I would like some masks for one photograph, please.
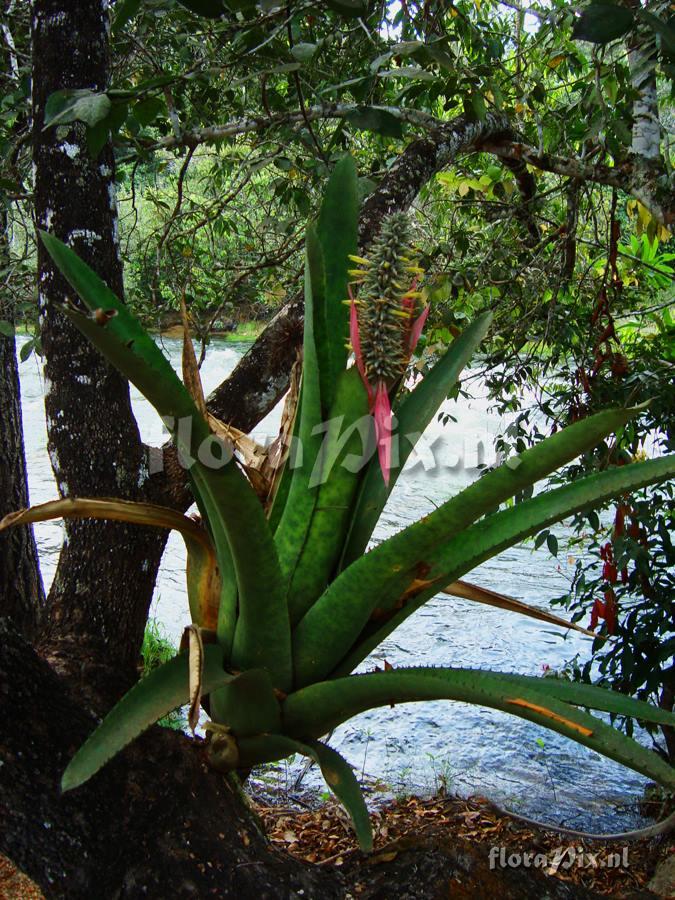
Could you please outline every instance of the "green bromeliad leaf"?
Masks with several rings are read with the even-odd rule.
[[[64,312],[102,353],[139,389],[163,418],[181,418],[191,416],[195,410],[192,399],[165,356],[127,308],[114,294],[97,274],[68,247],[52,235],[40,231],[41,240],[61,272],[81,298],[91,315],[67,307]]]
[[[315,505],[304,543],[298,555],[289,588],[289,608],[292,625],[300,620],[331,580],[338,561],[350,519],[353,502],[358,489],[364,463],[369,450],[375,450],[366,392],[357,370],[353,367],[343,372],[338,379],[335,398],[323,438],[323,444],[316,468]]]
[[[274,734],[262,734],[248,737],[238,741],[239,755],[239,766],[246,768],[282,759],[296,753],[309,757],[317,763],[328,786],[345,807],[351,817],[361,849],[365,852],[371,852],[373,844],[372,830],[368,811],[360,787],[351,767],[337,751],[316,740],[299,741],[286,735]]]
[[[68,791],[84,783],[117,753],[153,724],[177,707],[187,703],[190,698],[188,653],[181,653],[140,680],[117,704],[72,758],[62,778],[61,786],[63,791]],[[206,694],[227,683],[233,676],[224,671],[223,649],[216,645],[205,645],[204,650],[204,664],[202,682],[202,693]]]
[[[343,301],[347,298],[348,271],[351,266],[349,255],[357,252],[358,224],[358,182],[355,161],[346,155],[337,164],[327,183],[317,225],[317,234],[322,251],[325,269],[325,289],[321,303],[315,307],[315,328],[319,358],[323,411],[327,414],[333,404],[337,380],[346,367],[348,353],[349,325],[348,310]]]
[[[269,673],[264,669],[251,669],[234,676],[228,683],[212,692],[210,698],[210,713],[213,721],[229,726],[237,736],[246,736],[258,734],[262,732],[279,732],[281,728],[280,708]]]
[[[400,584],[403,574],[410,573],[410,581],[418,577],[426,578],[430,556],[434,550],[458,535],[462,535],[471,524],[503,502],[593,447],[636,414],[636,409],[605,411],[566,428],[481,478],[430,514],[382,543],[341,573],[295,628],[293,636],[293,651],[296,687],[300,687],[326,676],[351,650],[374,610],[396,604],[400,597]],[[466,573],[469,569],[447,578],[436,590]],[[514,510],[516,517],[525,504],[520,504]]]
[[[307,745],[317,760],[325,780],[329,787],[342,803],[350,814],[355,828],[360,847],[365,852],[371,852],[373,845],[373,835],[368,811],[358,782],[351,767],[339,753],[325,744],[318,741],[307,741]]]
[[[303,741],[325,733],[358,713],[377,707],[398,703],[444,699],[461,701],[489,707],[513,714],[555,731],[655,780],[669,790],[675,789],[675,770],[659,756],[617,730],[565,701],[569,699],[573,703],[587,703],[598,708],[637,714],[645,720],[674,723],[675,716],[629,698],[619,699],[608,691],[606,700],[599,699],[602,689],[577,690],[550,684],[555,679],[536,679],[470,669],[418,668],[351,676],[312,685],[289,696],[284,704],[284,721],[287,732]]]
[[[568,516],[626,492],[671,478],[675,475],[675,454],[600,472],[560,488],[545,492],[525,502],[487,517],[447,542],[431,549],[423,558],[426,574],[400,608],[392,611],[390,618],[383,623],[369,623],[355,646],[335,668],[333,675],[347,675],[403,622],[449,582],[457,580],[487,559]]]
[[[322,437],[319,428],[323,419],[318,357],[315,336],[314,300],[317,295],[321,295],[325,288],[323,257],[315,229],[309,226],[306,239],[305,282],[305,311],[303,349],[303,368],[298,435],[302,458],[292,471],[285,505],[274,537],[281,569],[283,590],[286,595],[310,527],[319,488],[311,488],[312,476],[321,451]]]
[[[95,273],[71,249],[51,235],[40,232],[43,243],[63,274],[80,296],[92,316],[68,309],[66,313],[87,338],[144,394],[164,419],[187,467],[196,498],[212,535],[222,580],[221,605],[218,627],[219,639],[239,669],[262,667],[268,668],[278,688],[289,689],[291,680],[290,627],[276,550],[261,504],[245,477],[227,455],[227,449],[214,435],[166,358],[125,306]],[[210,450],[215,458],[222,457],[221,464],[215,467],[205,454]]]
[[[358,220],[358,207],[356,167],[351,157],[345,157],[337,164],[326,189],[317,224],[308,226],[306,238],[305,303],[302,386],[297,434],[302,452],[302,462],[293,471],[290,478],[284,473],[288,494],[280,516],[273,512],[275,539],[282,569],[284,589],[288,592],[309,533],[318,497],[318,485],[312,483],[322,444],[320,427],[333,405],[338,385],[347,365],[348,311],[343,302],[347,295],[349,256],[356,248]]]
[[[312,735],[324,734],[353,716],[371,707],[363,705],[377,695],[381,699],[389,695],[390,687],[400,685],[398,678],[389,681],[390,675],[411,677],[412,691],[420,690],[420,683],[426,689],[434,691],[438,689],[436,681],[417,682],[412,676],[422,676],[426,679],[439,679],[444,683],[468,686],[475,683],[496,683],[496,678],[504,691],[535,691],[544,696],[577,706],[616,714],[664,725],[675,725],[675,713],[618,692],[594,685],[554,677],[530,676],[468,668],[405,667],[382,673],[369,673],[339,678],[309,686],[291,694],[284,703],[283,710],[285,727],[291,735],[305,734]],[[377,679],[374,683],[369,675],[385,675],[388,680]],[[378,684],[376,694],[367,684]],[[399,699],[393,702],[405,702],[398,693]]]

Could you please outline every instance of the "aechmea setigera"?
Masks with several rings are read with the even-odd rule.
[[[395,213],[385,219],[380,233],[373,243],[369,258],[350,256],[361,268],[350,270],[350,274],[359,287],[357,299],[350,290],[350,338],[358,369],[365,384],[374,418],[379,459],[384,479],[388,483],[391,464],[391,410],[389,392],[404,374],[411,355],[418,340],[428,313],[428,306],[415,318],[415,313],[424,294],[417,290],[417,279],[423,273],[416,263],[415,252],[411,245],[411,226],[404,213]]]

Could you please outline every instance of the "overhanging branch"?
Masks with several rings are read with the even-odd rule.
[[[212,143],[249,133],[268,130],[287,125],[305,125],[309,122],[325,119],[344,119],[358,112],[359,106],[352,104],[327,103],[310,106],[301,111],[294,110],[274,115],[246,116],[235,119],[227,123],[190,130],[177,135],[172,134],[148,146],[147,149],[171,149],[183,146],[193,147],[206,143]],[[414,109],[384,106],[377,106],[371,108],[392,115],[403,123],[412,125],[429,130],[439,126],[439,120],[428,114]]]
[[[373,106],[373,110],[384,112],[424,133],[403,152],[385,180],[384,187],[392,174],[399,169],[408,169],[411,158],[430,156],[434,162],[434,173],[449,165],[459,153],[480,150],[509,161],[526,164],[541,170],[594,183],[615,187],[638,199],[660,223],[668,225],[675,221],[675,201],[672,191],[658,187],[657,178],[662,174],[658,167],[645,167],[641,160],[626,162],[614,167],[600,164],[590,165],[576,158],[544,153],[517,140],[517,130],[504,114],[490,111],[482,122],[471,122],[461,116],[451,120],[442,120],[422,111],[403,107]],[[302,111],[290,111],[276,115],[246,116],[221,124],[170,135],[155,143],[148,145],[147,149],[172,149],[183,146],[194,148],[201,144],[218,142],[249,133],[272,130],[284,126],[306,126],[308,122],[332,119],[347,119],[361,108],[352,104],[325,103],[308,107]],[[391,205],[391,210],[405,208],[411,201],[397,205],[396,198]],[[378,188],[378,199],[372,202],[379,206],[383,196]],[[408,195],[418,182],[414,174]],[[373,232],[361,230],[366,237]],[[422,147],[427,142],[428,152]]]
[[[400,155],[377,188],[366,200],[362,208],[359,225],[360,247],[367,246],[379,230],[383,217],[393,212],[408,209],[425,183],[455,160],[459,154],[478,149],[481,143],[491,137],[513,138],[505,116],[489,113],[483,121],[470,121],[462,116],[447,122],[432,120],[436,126],[427,135],[412,142]],[[287,390],[291,367],[301,344],[303,307],[302,296],[297,294],[272,321],[228,378],[216,389],[209,399],[209,409],[217,417],[245,431],[249,430],[271,410]],[[432,118],[422,114],[427,121]]]
[[[660,188],[657,182],[663,171],[659,169],[627,162],[615,167],[599,164],[589,165],[578,159],[546,153],[541,154],[535,149],[525,144],[509,140],[505,141],[487,140],[480,149],[503,159],[517,160],[540,170],[583,181],[614,187],[639,200],[661,224],[669,225],[675,222],[675,194],[670,190]]]
[[[526,165],[566,177],[616,187],[640,200],[661,223],[670,224],[675,218],[675,197],[667,190],[657,191],[656,173],[627,163],[614,167],[543,153],[519,141],[506,115],[491,112],[481,121],[471,121],[462,116],[445,122],[418,111],[382,107],[403,120],[427,132],[410,143],[400,155],[377,188],[366,200],[362,209],[359,226],[361,248],[366,247],[377,233],[383,217],[393,212],[408,209],[421,189],[435,174],[451,165],[461,153],[484,152],[495,155],[511,168],[517,166],[521,181],[530,185],[524,200],[533,200],[532,180],[527,178]],[[290,371],[302,341],[303,302],[301,294],[296,294],[273,319],[231,374],[211,395],[208,402],[211,413],[247,433],[276,405],[288,388]],[[294,112],[274,117],[251,117],[184,134],[181,141],[172,136],[165,138],[160,146],[165,148],[216,141],[251,131],[259,131],[283,124],[304,123],[302,113]],[[346,118],[355,106],[329,104],[307,108],[306,113],[310,118]]]

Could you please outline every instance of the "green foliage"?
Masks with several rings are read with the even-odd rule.
[[[197,336],[206,342],[213,331],[222,331],[236,339],[246,322],[243,340],[255,336],[256,322],[266,319],[279,304],[298,263],[296,248],[300,234],[294,216],[275,194],[275,179],[268,166],[252,173],[245,170],[243,153],[235,149],[215,156],[197,152],[182,175],[173,158],[144,161],[137,167],[121,166],[121,177],[124,187],[132,180],[137,194],[120,193],[120,240],[125,252],[125,283],[127,300],[136,315],[150,327],[168,327],[179,323],[179,300],[184,293]],[[154,119],[167,113],[162,100],[151,95],[134,108],[134,116],[143,118],[154,112]],[[179,209],[175,200],[180,182],[182,200]],[[149,128],[156,128],[155,122],[147,122]]]
[[[458,669],[411,670],[359,677],[347,674],[374,644],[445,585],[490,556],[566,516],[626,490],[664,481],[675,473],[675,456],[599,471],[501,510],[499,505],[528,490],[580,454],[588,454],[611,433],[627,428],[640,408],[605,410],[515,455],[428,516],[347,564],[350,525],[362,510],[363,487],[382,477],[382,461],[364,446],[359,457],[344,430],[363,420],[370,434],[370,407],[378,425],[378,400],[370,403],[359,366],[345,369],[344,327],[326,324],[344,322],[344,296],[356,226],[356,171],[351,162],[337,165],[326,192],[318,228],[308,227],[306,250],[304,364],[297,433],[303,444],[303,462],[292,471],[284,509],[274,534],[251,486],[233,460],[209,462],[203,451],[217,440],[201,411],[198,391],[192,385],[193,398],[128,311],[66,246],[44,234],[45,245],[92,315],[68,310],[71,320],[150,400],[163,415],[174,417],[170,429],[189,470],[191,483],[223,580],[211,582],[212,600],[220,606],[216,645],[199,640],[191,649],[148,675],[117,705],[71,761],[62,781],[65,790],[81,784],[140,732],[177,705],[211,693],[210,761],[222,770],[273,761],[299,751],[317,760],[329,785],[350,811],[363,849],[372,846],[367,812],[353,773],[340,756],[316,740],[330,728],[359,711],[388,703],[443,698],[478,703],[507,711],[553,729],[672,787],[674,771],[651,752],[577,707],[589,706],[660,722],[675,722],[675,716],[633,700],[564,682]],[[450,390],[488,325],[484,317],[432,369],[428,378],[400,402],[404,422],[424,426]],[[377,387],[396,406],[403,379],[396,378]],[[357,363],[370,352],[367,329],[354,347]],[[413,311],[407,310],[388,324],[406,334]],[[339,243],[324,224],[348,221]],[[367,489],[368,517],[384,495]],[[213,633],[198,619],[196,633],[212,641]],[[398,260],[382,259],[380,265],[398,270]],[[412,446],[419,435],[405,434]]]
[[[142,676],[146,675],[175,656],[177,652],[176,648],[167,636],[160,622],[154,618],[149,618],[145,628],[141,650],[143,665]]]
[[[574,536],[569,547],[576,557],[572,590],[558,601],[571,609],[577,622],[608,604],[613,615],[601,617],[591,659],[576,669],[576,677],[588,682],[596,678],[599,683],[646,700],[668,704],[673,686],[672,600],[675,589],[675,557],[672,536],[675,525],[675,495],[671,481],[626,494],[612,506],[598,509],[601,515],[579,516],[573,520]],[[623,337],[629,368],[619,381],[608,373],[598,379],[589,402],[598,403],[607,395],[654,398],[637,421],[632,422],[612,451],[620,461],[643,457],[645,444],[652,444],[658,452],[672,451],[675,446],[675,387],[672,377],[673,349],[673,326],[667,309],[651,313],[651,327],[645,330],[644,323],[626,322]],[[660,727],[666,742],[659,744],[656,728],[643,721],[663,754],[672,760],[675,749],[671,729]],[[578,464],[568,469],[567,478],[583,476],[587,466]],[[631,735],[636,717],[620,717],[621,724]],[[569,403],[569,392],[561,391],[558,404]],[[649,247],[644,234],[637,244]]]
[[[145,627],[141,649],[142,667],[141,678],[146,676],[155,669],[168,662],[176,656],[177,649],[168,637],[161,623],[156,618],[149,618]],[[186,716],[179,710],[175,710],[157,721],[159,725],[181,731],[186,729],[188,724]]]
[[[281,302],[299,265],[300,222],[316,213],[327,174],[345,149],[356,157],[363,177],[349,185],[351,207],[383,180],[407,140],[428,143],[432,124],[462,113],[476,121],[495,110],[507,116],[522,140],[546,154],[620,172],[631,168],[635,64],[626,52],[627,38],[653,62],[662,122],[668,119],[675,59],[672,13],[662,5],[632,11],[621,5],[593,2],[578,10],[562,2],[533,3],[530,16],[497,2],[374,4],[342,0],[295,9],[243,0],[190,2],[122,0],[113,5],[113,85],[105,94],[78,87],[50,97],[46,110],[53,127],[84,121],[94,156],[108,139],[115,141],[127,299],[146,324],[165,324],[184,293],[201,339],[213,324],[227,327]],[[417,197],[415,216],[432,305],[426,359],[439,359],[412,393],[394,399],[401,434],[423,429],[480,340],[490,309],[495,322],[484,348],[488,384],[505,412],[517,412],[526,389],[534,387],[538,408],[557,429],[615,403],[628,407],[649,398],[652,405],[562,474],[574,482],[641,453],[643,440],[672,429],[673,348],[672,237],[641,203],[585,177],[578,180],[540,171],[525,178],[493,153],[474,153],[438,175]],[[349,479],[341,468],[320,489],[351,500],[325,503],[307,487],[320,449],[303,442],[308,453],[284,512],[288,472],[274,510],[274,539],[239,548],[237,571],[229,542],[238,538],[219,507],[249,508],[241,535],[265,533],[240,480],[225,477],[237,490],[222,489],[205,476],[192,482],[219,558],[223,585],[214,602],[219,608],[219,639],[230,654],[238,627],[238,657],[288,673],[290,650],[282,603],[264,599],[251,569],[279,554],[283,595],[298,628],[314,602],[318,583],[332,586],[361,558],[400,467],[393,466],[388,487],[375,464]],[[583,536],[591,526],[591,565],[578,567],[571,606],[577,619],[584,618],[608,586],[598,572],[599,553],[610,540],[618,569],[626,564],[628,580],[614,586],[619,615],[614,640],[606,640],[606,621],[594,648],[604,682],[653,702],[665,688],[672,692],[672,491],[664,484],[631,494],[630,509],[641,538],[605,533],[594,509],[579,513],[575,524]],[[0,150],[6,163],[0,180],[3,208],[10,203],[11,257],[7,280],[11,314],[2,308],[5,335],[16,315],[35,319],[30,164],[26,126],[30,92],[26,4],[14,4],[8,21],[18,53],[19,74],[3,73]],[[343,350],[318,315],[315,347],[306,346],[302,422],[304,429],[328,416]],[[246,119],[267,123],[249,137],[236,133],[210,140],[192,154],[164,148],[176,134]],[[424,599],[423,591],[385,622],[369,620],[334,672],[343,674]],[[122,346],[99,341],[104,328],[72,312],[83,329],[128,376],[143,378],[144,366]],[[517,456],[549,430],[523,410],[499,448]],[[298,108],[318,104],[344,104],[351,109],[343,120],[289,121]],[[395,605],[409,587],[409,571],[393,574],[387,589]],[[319,273],[312,291],[324,302],[328,286],[344,298],[343,286]],[[652,181],[668,198],[670,169],[655,161]],[[555,554],[560,540],[539,520],[539,538]],[[93,283],[93,309],[108,309],[109,298]],[[268,661],[265,648],[279,633],[284,648]],[[162,378],[144,378],[149,392],[172,378],[161,365]],[[310,537],[321,558],[313,572],[305,543]],[[431,127],[402,119],[412,111],[431,118]],[[239,625],[240,582],[252,599],[241,607],[246,624]],[[329,307],[343,336],[345,308]],[[309,373],[319,371],[318,415]],[[201,623],[203,606],[191,598],[192,616]],[[528,501],[533,484],[506,501]],[[37,339],[22,346],[22,360],[39,347]],[[321,537],[335,525],[335,548]],[[336,234],[350,243],[343,218]],[[334,352],[330,369],[317,363]],[[403,439],[401,457],[413,448]]]
[[[45,106],[45,127],[53,127],[57,125],[80,121],[91,127],[96,125],[109,115],[112,105],[106,93],[99,93],[85,89],[65,89],[51,94]]]

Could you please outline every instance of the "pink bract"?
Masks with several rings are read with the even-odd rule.
[[[385,484],[388,485],[391,465],[391,432],[392,414],[387,387],[383,381],[379,381],[375,395],[374,414],[375,430],[379,461]]]

